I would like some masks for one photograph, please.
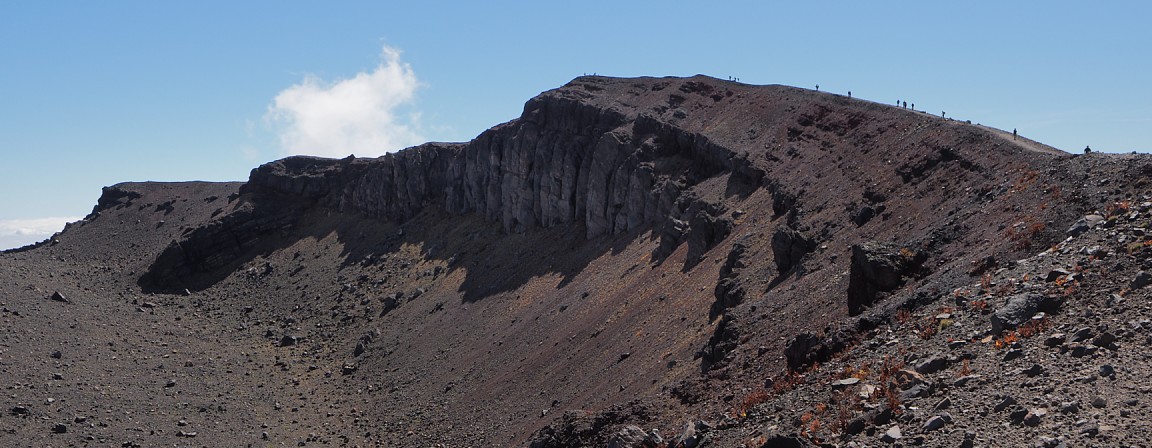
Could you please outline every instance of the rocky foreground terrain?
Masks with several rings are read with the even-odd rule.
[[[290,157],[255,168],[246,183],[129,183],[106,187],[91,214],[44,243],[0,254],[0,446],[528,446],[535,447],[1016,446],[1146,446],[1148,435],[1150,312],[1152,159],[1145,155],[1069,154],[1000,130],[837,95],[781,86],[753,86],[699,76],[690,78],[580,78],[528,101],[522,116],[464,143],[430,143],[374,159]]]

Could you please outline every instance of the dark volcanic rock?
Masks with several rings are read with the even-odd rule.
[[[789,226],[783,226],[777,228],[773,234],[771,242],[775,264],[782,276],[794,267],[798,266],[805,255],[816,247],[816,242],[807,237],[797,230]]]
[[[702,179],[728,169],[755,185],[764,174],[732,157],[733,150],[716,145],[703,137],[642,115],[633,124],[617,111],[596,108],[560,94],[529,100],[520,121],[488,131],[466,144],[427,144],[375,159],[328,159],[293,157],[266,164],[253,171],[246,191],[270,190],[316,200],[329,207],[395,220],[410,218],[429,205],[437,205],[452,213],[477,213],[501,222],[508,232],[568,223],[582,223],[588,237],[639,230],[667,216],[683,190]]]
[[[717,303],[713,311],[729,308],[742,302],[746,294],[745,286],[741,284],[739,277],[740,272],[745,266],[745,260],[748,244],[749,236],[746,235],[733,244],[720,270],[718,282],[714,291]]]
[[[873,303],[879,293],[891,291],[903,285],[905,278],[917,273],[927,257],[922,251],[915,251],[888,243],[870,242],[852,246],[852,252],[848,292],[848,307],[850,315],[857,315]]]

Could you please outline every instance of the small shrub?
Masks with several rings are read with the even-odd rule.
[[[1038,335],[1049,328],[1052,324],[1045,318],[1040,319],[1031,319],[1016,330],[1020,337],[1025,338],[1029,338]]]
[[[916,327],[914,331],[921,339],[928,340],[938,332],[939,328],[937,323],[934,318],[930,316],[919,323]]]
[[[961,366],[958,370],[956,374],[957,377],[962,377],[966,376],[971,375],[973,371],[972,371],[970,367],[968,358],[964,358]]]
[[[744,418],[751,409],[757,405],[767,402],[772,397],[765,389],[756,389],[745,396],[737,407],[734,412],[736,418]]]
[[[794,389],[805,382],[802,374],[795,371],[788,371],[772,382],[772,394],[779,395]]]
[[[1013,330],[1008,332],[999,338],[994,341],[994,346],[998,349],[1002,349],[1006,348],[1019,341],[1019,337],[1016,331]]]

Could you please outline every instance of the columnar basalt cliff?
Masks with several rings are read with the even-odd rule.
[[[930,425],[957,425],[923,413],[943,397],[960,404],[991,395],[960,366],[995,371],[981,344],[995,331],[1032,331],[1076,306],[1076,284],[1102,265],[1137,277],[1108,303],[1121,303],[1149,277],[1134,273],[1146,244],[1147,157],[1074,156],[995,129],[839,95],[781,86],[753,86],[705,77],[620,79],[583,76],[528,101],[521,116],[463,143],[428,143],[376,158],[289,157],[254,168],[247,184],[122,184],[107,188],[93,213],[44,244],[0,256],[6,342],[22,353],[52,353],[52,361],[4,357],[0,367],[26,385],[56,377],[53,387],[14,389],[0,435],[41,433],[136,446],[196,444],[341,444],[367,446],[530,446],[542,448],[597,446],[804,446],[810,443],[871,444],[897,423],[930,446],[958,445]],[[1105,238],[1116,227],[1124,247],[1085,241],[1080,264],[1040,273],[1022,271],[1067,254],[1068,238]],[[1114,350],[1120,333],[1085,321],[1074,325],[1099,334],[1101,350]],[[1000,421],[983,426],[976,408],[952,417],[972,427],[1003,428]],[[93,426],[90,403],[106,403],[111,395],[121,396]],[[156,374],[111,378],[130,361]],[[1050,357],[1004,345],[1037,365]],[[1091,357],[1080,340],[1066,351]],[[72,380],[100,388],[56,388]],[[854,393],[855,382],[877,388],[869,394]],[[56,324],[65,309],[72,320],[67,329]],[[41,428],[64,414],[77,418]],[[1045,258],[1015,262],[1043,250]],[[814,400],[829,386],[836,395]],[[75,341],[98,341],[74,351]]]
[[[502,223],[506,231],[515,232],[570,223],[583,224],[589,238],[641,229],[667,217],[684,191],[699,182],[721,173],[735,173],[756,188],[764,173],[737,159],[737,150],[711,143],[706,136],[688,132],[648,115],[627,115],[616,110],[596,108],[560,91],[529,101],[521,118],[486,132],[468,144],[427,144],[375,159],[350,158],[338,160],[294,156],[255,168],[245,190],[265,189],[316,200],[328,207],[399,221],[410,219],[426,207],[435,206],[454,214],[477,213]]]

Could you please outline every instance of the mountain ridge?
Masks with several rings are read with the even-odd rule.
[[[901,311],[927,309],[986,271],[1064,240],[1064,230],[1093,209],[1146,188],[1147,158],[1042,152],[975,125],[856,99],[782,86],[751,86],[699,76],[690,78],[580,78],[528,101],[520,118],[496,126],[467,143],[429,143],[374,159],[292,157],[256,167],[245,184],[123,184],[106,188],[93,214],[41,247],[4,256],[7,294],[27,310],[14,320],[54,317],[35,296],[63,288],[80,329],[99,328],[100,319],[140,320],[144,338],[111,338],[130,348],[127,353],[97,344],[70,366],[17,359],[30,383],[54,367],[89,379],[116,354],[145,365],[165,350],[154,341],[184,344],[190,352],[217,350],[210,360],[169,353],[192,364],[171,374],[205,402],[213,419],[196,419],[196,444],[237,440],[364,445],[481,445],[584,446],[604,444],[626,423],[678,433],[685,420],[705,419],[740,434],[747,429],[731,417],[732,404],[785,371],[807,371],[868,339]],[[162,401],[161,411],[139,417],[154,433],[137,435],[123,418],[73,430],[101,440],[146,444],[181,441],[167,414],[179,413],[178,401]],[[49,420],[62,412],[97,417],[71,401],[42,408],[40,390],[11,399]],[[143,386],[105,379],[132,407]],[[0,419],[15,435],[39,434],[29,420]],[[57,341],[38,343],[21,338],[19,343],[43,351]],[[43,393],[83,395],[65,387]],[[164,335],[163,325],[185,337]]]

